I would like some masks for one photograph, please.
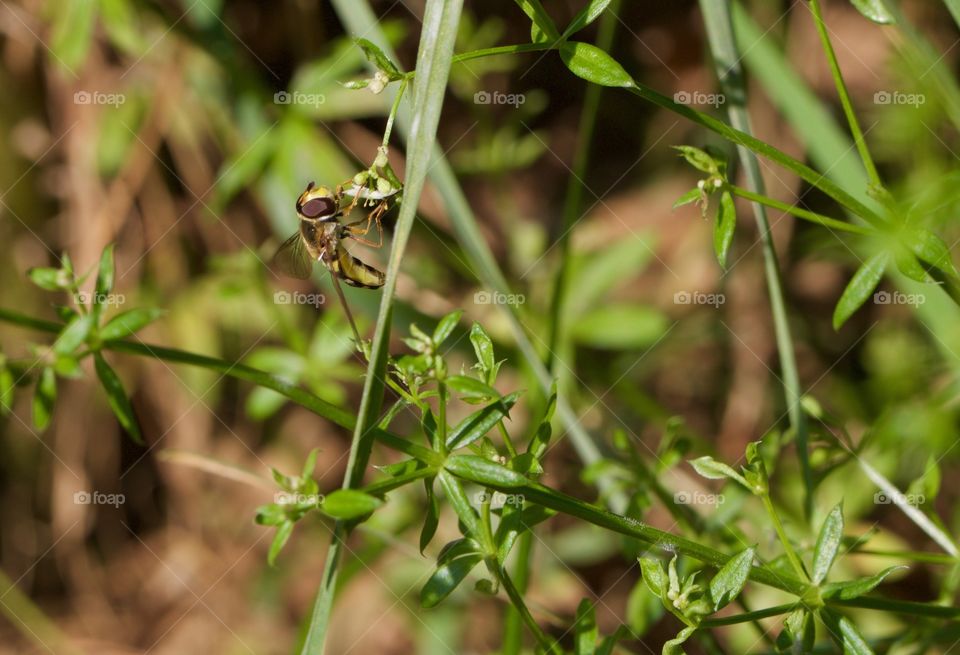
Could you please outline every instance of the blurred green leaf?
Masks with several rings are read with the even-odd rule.
[[[32,404],[33,425],[40,431],[45,430],[49,424],[55,403],[57,391],[55,373],[51,367],[44,367],[39,375]]]
[[[383,501],[378,498],[354,489],[339,489],[325,496],[321,509],[327,515],[340,520],[349,520],[365,516],[383,505]]]
[[[380,48],[367,39],[362,38],[358,38],[354,41],[363,51],[368,60],[376,66],[380,71],[384,72],[391,81],[397,80],[401,78],[402,74],[398,68],[384,53]]]
[[[842,539],[844,526],[842,507],[842,502],[834,507],[825,519],[820,531],[814,551],[813,567],[811,577],[811,581],[815,584],[819,584],[824,581],[838,553]]]
[[[754,548],[748,548],[730,559],[709,582],[709,594],[713,604],[714,611],[721,609],[731,602],[741,591],[747,579],[751,569],[755,553]]]
[[[610,349],[630,349],[646,347],[657,341],[666,331],[668,323],[664,315],[654,308],[636,305],[618,304],[612,304],[599,307],[581,316],[571,328],[572,336],[578,343],[595,348]]]
[[[149,43],[142,37],[142,25],[138,24],[135,13],[132,9],[132,0],[99,0],[102,22],[112,44],[120,50],[135,56],[144,55]]]
[[[883,0],[851,0],[851,4],[862,14],[869,19],[879,24],[892,24],[896,22],[894,16],[885,8]]]
[[[597,625],[594,605],[589,599],[585,598],[580,601],[576,613],[575,624],[574,649],[575,655],[594,655],[599,634],[599,630]]]
[[[916,256],[924,262],[940,270],[947,275],[954,278],[960,278],[951,258],[950,249],[941,237],[926,229],[913,229],[906,236],[907,243]]]
[[[10,413],[14,399],[15,383],[15,379],[13,373],[6,365],[5,360],[0,366],[0,416],[6,417]]]
[[[663,599],[667,586],[666,575],[661,563],[656,559],[645,557],[640,557],[638,561],[640,565],[642,578],[648,589],[659,599]]]
[[[844,291],[835,308],[833,318],[833,328],[838,331],[851,315],[865,303],[879,283],[889,261],[889,252],[880,252],[869,258],[854,274]]]
[[[133,440],[140,445],[144,445],[139,426],[128,397],[118,376],[99,352],[94,352],[93,356],[97,375],[107,396],[108,402],[120,424]]]
[[[561,37],[553,21],[544,9],[539,0],[515,0],[518,5],[532,21],[531,32],[531,40],[536,43],[543,42],[555,42]]]
[[[267,560],[269,565],[273,566],[278,555],[289,539],[293,531],[295,525],[293,521],[287,520],[279,524],[269,549]]]
[[[565,40],[574,33],[584,28],[598,18],[611,2],[611,0],[589,0],[587,4],[574,18],[565,30],[561,38]]]
[[[61,66],[74,73],[84,63],[93,38],[93,32],[97,14],[98,0],[65,0],[53,4],[52,31],[50,38],[50,49]]]
[[[722,268],[726,268],[727,255],[733,239],[736,223],[736,213],[733,198],[729,191],[724,191],[721,195],[716,217],[714,231],[714,248],[718,263]]]
[[[71,354],[79,348],[89,336],[94,325],[94,316],[91,314],[84,314],[75,318],[65,327],[56,340],[53,345],[53,352],[59,355],[64,355]]]
[[[137,308],[120,313],[109,320],[100,330],[100,336],[102,340],[122,339],[135,333],[161,316],[164,311],[154,308]]]
[[[419,543],[419,550],[422,555],[427,546],[433,538],[439,524],[439,513],[440,511],[439,502],[434,491],[434,478],[431,477],[424,480],[425,489],[427,498],[427,508],[423,526],[421,531]]]
[[[566,296],[568,300],[565,312],[571,322],[580,314],[601,301],[605,294],[617,286],[634,279],[643,269],[652,256],[655,244],[650,236],[644,234],[615,242],[605,248],[576,255],[571,264],[571,269]]]
[[[564,42],[559,49],[560,56],[564,63],[570,71],[579,77],[591,82],[602,86],[617,87],[632,87],[636,85],[620,64],[604,51],[590,44],[581,42]]]
[[[456,310],[443,317],[438,323],[433,333],[432,340],[435,347],[437,347],[445,341],[456,327],[464,310]]]
[[[482,400],[499,397],[500,395],[495,389],[475,378],[461,375],[454,375],[446,379],[446,383],[449,388],[461,395],[464,399],[478,400]]]
[[[65,289],[69,287],[71,280],[62,270],[53,268],[43,267],[31,268],[27,273],[29,278],[34,284],[43,289],[49,291],[57,291]]]

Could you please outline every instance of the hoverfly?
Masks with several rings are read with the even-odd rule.
[[[342,280],[350,286],[371,289],[381,288],[385,282],[385,274],[350,254],[343,242],[348,238],[373,247],[381,247],[383,234],[380,219],[389,206],[387,199],[399,190],[382,193],[355,184],[345,192],[339,185],[334,192],[324,186],[316,186],[311,181],[295,203],[299,221],[299,230],[279,247],[273,259],[274,266],[286,275],[301,279],[309,278],[314,262],[319,260],[330,273],[332,281],[359,346],[363,343],[338,281]],[[348,216],[361,198],[368,202],[380,201],[361,221],[343,224],[340,219]],[[375,221],[380,239],[376,243],[365,238]],[[341,206],[344,196],[354,196],[352,200],[345,208]]]

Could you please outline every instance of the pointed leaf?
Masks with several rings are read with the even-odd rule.
[[[493,344],[492,341],[480,324],[475,322],[471,328],[470,337],[478,363],[483,371],[489,371],[493,369],[495,365]],[[487,379],[488,383],[493,381]]]
[[[56,399],[57,390],[55,373],[51,367],[45,367],[41,372],[37,382],[32,407],[33,423],[38,430],[43,431],[49,424]]]
[[[482,559],[481,554],[471,554],[453,560],[443,565],[439,566],[423,587],[420,594],[421,606],[425,608],[430,608],[435,606],[455,590],[470,572]]]
[[[857,309],[864,304],[879,283],[889,261],[889,254],[885,252],[880,252],[869,258],[855,273],[848,284],[836,306],[833,317],[833,327],[837,331]]]
[[[269,549],[267,560],[269,565],[273,566],[278,555],[289,539],[293,531],[295,523],[292,521],[287,520],[279,524]]]
[[[367,515],[383,505],[383,501],[369,494],[353,489],[338,489],[325,496],[320,508],[325,514],[339,520],[350,520]]]
[[[110,319],[100,330],[100,337],[104,340],[122,339],[135,333],[161,316],[164,311],[154,308],[137,308],[118,314]]]
[[[493,388],[481,381],[471,377],[460,375],[455,375],[447,378],[446,383],[449,388],[458,393],[464,398],[470,399],[481,400],[492,398],[497,398],[501,395]]]
[[[84,314],[76,317],[64,328],[53,345],[54,352],[58,355],[66,355],[74,353],[86,339],[89,335],[94,324],[94,316],[91,314]]]
[[[564,42],[559,49],[560,57],[571,72],[583,79],[602,86],[627,88],[635,86],[633,79],[623,68],[619,63],[603,50],[593,45],[581,42]]]
[[[941,237],[926,229],[917,229],[909,232],[907,238],[908,246],[920,260],[940,270],[947,275],[954,278],[960,277],[953,263],[949,247]]]
[[[642,556],[639,560],[642,578],[647,587],[653,594],[659,598],[663,599],[667,588],[667,583],[666,574],[659,560]]]
[[[452,429],[448,435],[447,442],[448,449],[452,451],[469,445],[484,436],[497,425],[500,421],[509,416],[509,412],[520,396],[522,392],[514,392],[489,404],[465,418]]]
[[[718,572],[709,583],[709,592],[713,605],[713,610],[717,611],[731,602],[742,590],[751,569],[755,553],[754,548],[748,548],[730,559]]]
[[[402,75],[398,68],[386,55],[381,49],[369,40],[362,38],[358,38],[354,41],[363,51],[368,60],[372,63],[380,70],[384,72],[391,81],[400,79]]]
[[[94,360],[96,373],[107,396],[108,402],[121,426],[137,444],[144,445],[138,423],[135,417],[128,397],[118,376],[99,352],[94,352]]]
[[[726,268],[727,255],[733,239],[736,222],[735,204],[729,191],[724,191],[721,196],[714,227],[714,244],[715,252],[718,262],[722,268]]]
[[[526,477],[488,459],[474,455],[450,455],[443,465],[446,470],[460,478],[486,486],[515,487],[523,486],[530,483]]]
[[[422,556],[425,549],[435,535],[439,522],[439,504],[433,489],[434,482],[434,478],[429,478],[424,480],[425,487],[427,498],[427,509],[422,530],[421,531],[419,543],[420,553]]]
[[[458,323],[463,313],[463,310],[457,310],[445,316],[439,321],[434,331],[432,338],[434,345],[438,346],[446,340],[452,332]]]
[[[531,35],[534,42],[556,42],[560,37],[559,33],[553,21],[544,9],[539,0],[515,0],[527,16],[531,19],[532,23]]]
[[[814,551],[814,560],[811,580],[815,584],[820,584],[826,577],[837,555],[842,541],[844,525],[842,510],[842,502],[833,508],[824,521]]]
[[[884,5],[883,0],[850,0],[854,7],[863,15],[869,19],[879,24],[892,24],[896,22],[895,18]]]
[[[596,650],[596,643],[599,636],[598,627],[596,621],[595,608],[588,598],[583,598],[579,604],[576,612],[575,633],[575,655],[594,655]]]
[[[565,30],[561,38],[565,40],[574,33],[584,28],[598,18],[611,2],[611,0],[590,0],[584,8],[578,13]]]
[[[699,188],[695,187],[685,193],[672,204],[672,209],[676,209],[696,201],[700,199],[702,193]]]
[[[848,600],[857,598],[871,591],[880,584],[881,584],[886,577],[898,569],[906,569],[909,567],[903,566],[891,566],[872,576],[860,579],[848,581],[827,584],[823,586],[821,594],[823,598],[834,598],[844,600]]]
[[[745,478],[731,467],[724,463],[715,460],[709,456],[704,456],[690,461],[690,463],[697,473],[703,477],[710,479],[725,479],[729,478],[738,482],[745,487],[752,490],[751,486]]]

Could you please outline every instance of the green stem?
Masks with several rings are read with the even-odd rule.
[[[701,621],[700,627],[705,628],[709,628],[725,626],[755,621],[762,619],[789,613],[802,606],[797,603],[789,603],[735,615],[723,617],[705,619]]]
[[[776,532],[781,542],[787,557],[799,578],[804,580],[808,579],[808,575],[793,547],[792,543],[786,534],[782,523],[768,492],[764,492],[760,497],[769,517],[773,523]]]
[[[542,648],[549,653],[561,654],[562,652],[557,644],[549,638],[536,621],[530,612],[521,594],[507,573],[494,563],[493,568],[501,585],[506,592],[511,602]]]
[[[532,530],[527,530],[521,534],[517,541],[516,550],[516,561],[514,573],[515,583],[518,591],[521,595],[526,592],[530,576],[530,559],[532,550],[533,538]],[[511,604],[510,609],[505,618],[503,648],[503,655],[519,655],[522,650],[522,623],[523,619],[518,610]]]
[[[746,91],[739,62],[741,58],[737,49],[734,37],[729,3],[700,0],[708,37],[721,87],[727,99],[728,114],[733,128],[711,118],[708,123],[716,122],[739,137],[732,140],[743,147],[738,147],[738,156],[747,176],[747,183],[753,193],[765,196],[763,180],[757,159],[749,150],[785,162],[793,162],[791,158],[750,135],[751,127],[746,107]],[[796,447],[804,484],[804,515],[809,518],[813,510],[814,481],[809,459],[809,450],[806,417],[800,405],[801,391],[795,352],[780,276],[780,268],[765,209],[761,204],[755,202],[753,206],[756,225],[761,238],[765,274],[781,368],[783,389],[789,420],[796,437]],[[787,166],[872,223],[876,214],[830,181],[800,163],[796,162]],[[811,174],[816,180],[807,179]]]
[[[735,195],[740,197],[792,215],[798,218],[835,230],[863,235],[871,235],[876,233],[869,228],[853,224],[803,209],[799,207],[785,203],[765,195],[755,193],[747,189],[733,185],[727,185],[725,188]]]
[[[810,7],[819,36],[825,53],[828,59],[835,84],[852,136],[865,168],[872,183],[877,186],[882,186],[880,178],[867,146],[860,126],[851,102],[821,11],[819,0],[810,0]]]
[[[389,143],[390,138],[395,119],[400,107],[400,103],[408,83],[408,78],[404,77],[401,81],[397,92],[394,98],[385,128],[382,144],[385,148]]]

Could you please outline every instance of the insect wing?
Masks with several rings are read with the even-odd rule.
[[[272,259],[272,267],[288,276],[304,280],[310,276],[313,266],[312,259],[299,231],[281,245]]]

